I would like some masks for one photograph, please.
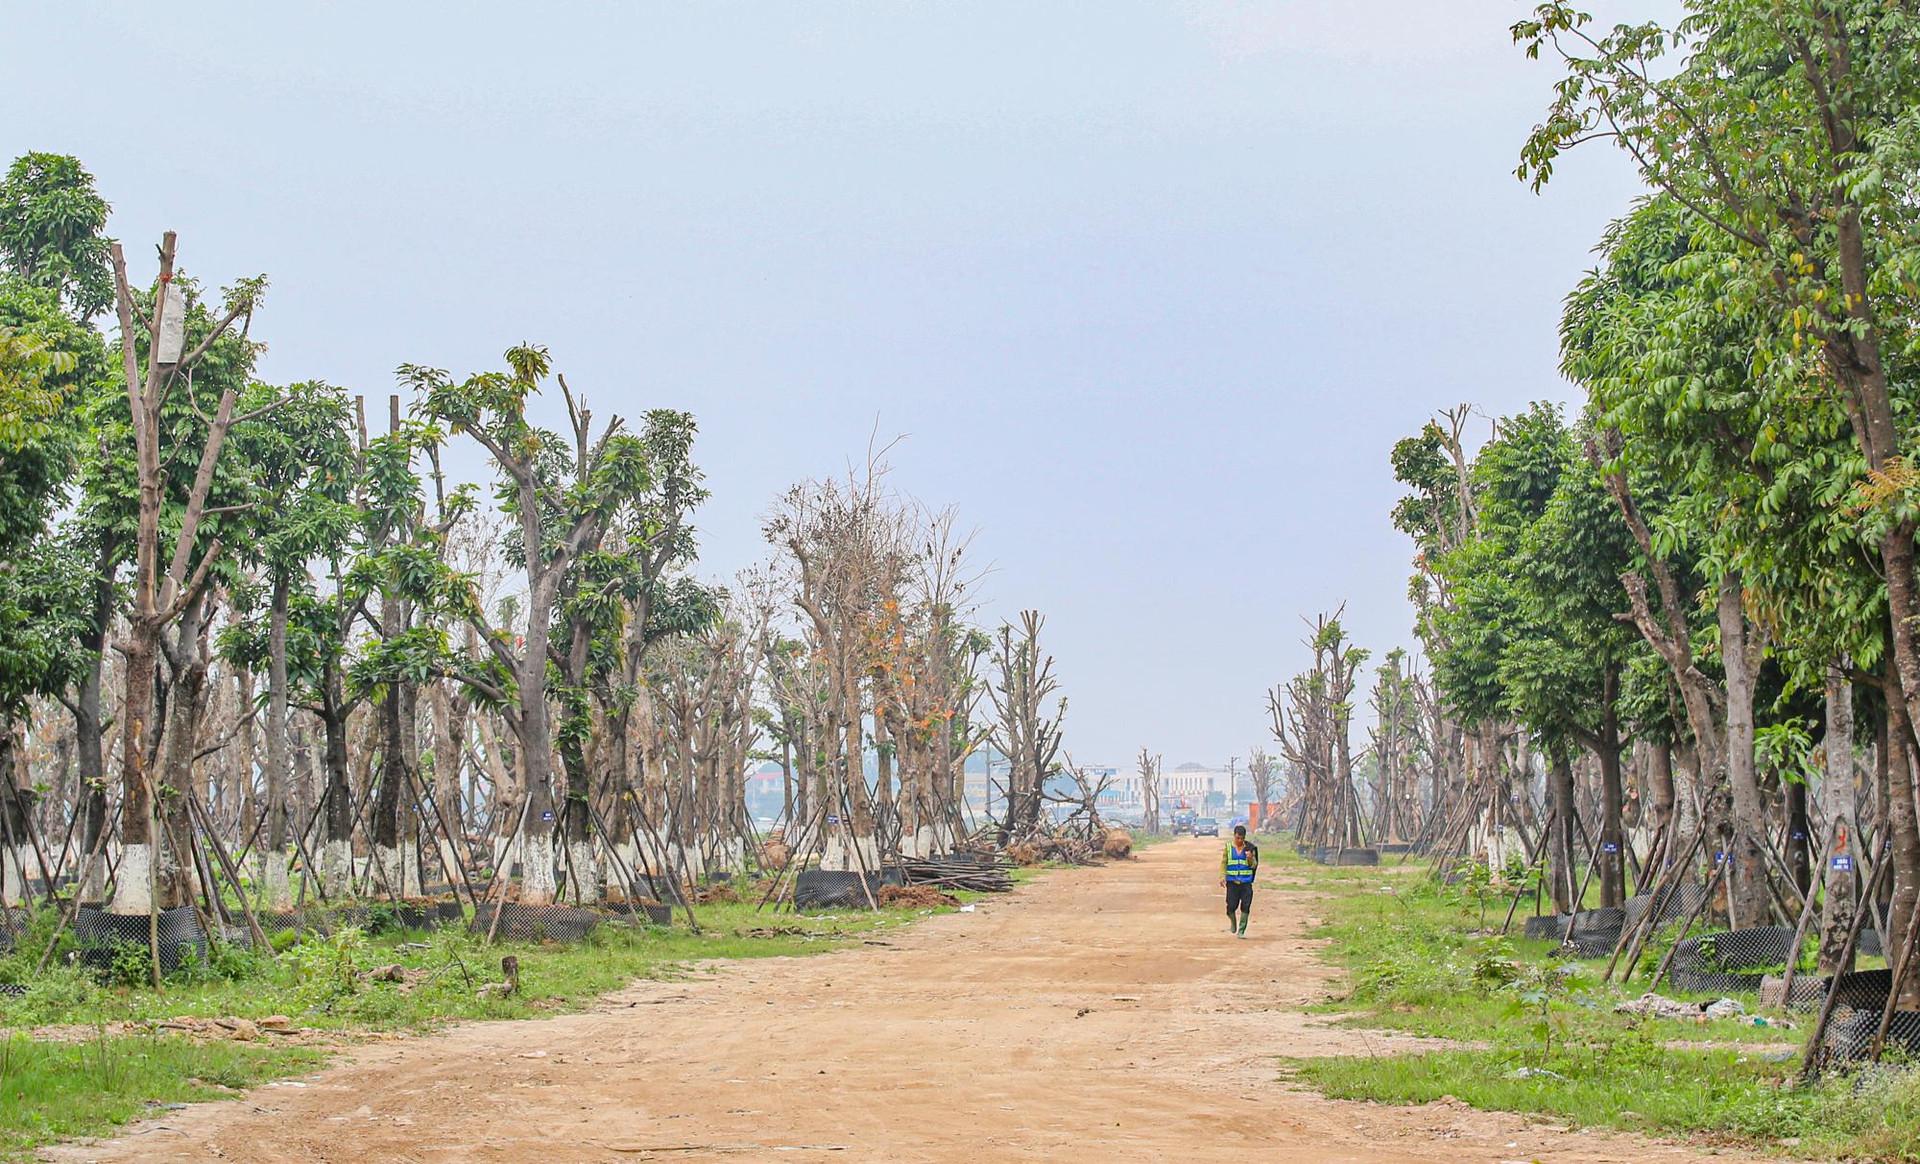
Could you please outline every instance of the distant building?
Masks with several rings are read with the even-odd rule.
[[[1237,801],[1234,777],[1224,768],[1210,768],[1196,763],[1187,763],[1161,773],[1158,782],[1160,805],[1163,816],[1185,807],[1202,814],[1228,814]],[[1124,817],[1141,816],[1145,810],[1140,777],[1136,770],[1118,771],[1110,768],[1103,770],[1114,774],[1100,800],[1102,813]]]

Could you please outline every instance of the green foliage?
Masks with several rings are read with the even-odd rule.
[[[1920,220],[1912,212],[1920,155],[1920,18],[1910,5],[1864,0],[1692,0],[1678,25],[1624,24],[1605,30],[1564,2],[1543,3],[1512,31],[1529,54],[1555,58],[1562,73],[1544,119],[1523,147],[1519,174],[1539,185],[1549,179],[1560,153],[1589,138],[1609,138],[1626,150],[1656,194],[1615,225],[1605,240],[1606,263],[1570,299],[1562,335],[1566,371],[1592,393],[1596,414],[1624,436],[1621,464],[1658,477],[1674,493],[1670,521],[1658,531],[1664,547],[1685,546],[1708,561],[1707,572],[1740,569],[1750,612],[1772,635],[1780,661],[1804,687],[1841,652],[1872,669],[1888,614],[1876,541],[1920,511],[1904,450],[1911,445],[1914,415],[1909,405],[1920,302]]]
[[[339,1001],[358,992],[360,985],[359,976],[367,968],[368,944],[362,929],[346,925],[328,934],[309,934],[282,953],[279,960],[292,981],[297,994],[307,1005],[330,1013]]]
[[[1469,537],[1427,557],[1427,568],[1445,585],[1448,601],[1430,615],[1429,647],[1437,681],[1450,706],[1468,723],[1512,717],[1528,724],[1551,745],[1569,741],[1598,742],[1622,668],[1639,645],[1631,629],[1613,617],[1622,604],[1618,576],[1633,563],[1634,551],[1623,525],[1579,449],[1580,434],[1565,425],[1554,407],[1539,403],[1526,412],[1502,421],[1495,436],[1474,456],[1469,478],[1477,516]]]
[[[113,292],[109,263],[109,243],[104,234],[110,207],[96,192],[93,178],[74,157],[34,151],[15,159],[0,182],[0,262],[65,304],[75,319],[83,323],[111,304]]]

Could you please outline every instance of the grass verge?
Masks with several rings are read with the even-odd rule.
[[[226,1042],[201,1042],[167,1035],[100,1036],[79,1042],[45,1042],[17,1032],[0,1038],[0,1157],[25,1160],[38,1147],[57,1140],[100,1133],[172,1105],[234,1096],[249,1086],[309,1070],[323,1061],[323,1053],[310,1047],[278,1047]]]
[[[1653,962],[1644,962],[1640,979],[1624,986],[1598,982],[1606,960],[1558,960],[1548,944],[1497,935],[1509,898],[1490,899],[1482,889],[1440,885],[1419,867],[1331,868],[1311,864],[1275,846],[1275,870],[1321,898],[1316,937],[1327,939],[1326,958],[1344,972],[1343,990],[1321,1009],[1352,1025],[1393,1029],[1455,1041],[1454,1048],[1394,1056],[1359,1056],[1288,1061],[1292,1074],[1331,1097],[1421,1104],[1447,1098],[1479,1108],[1545,1115],[1578,1126],[1606,1127],[1818,1158],[1920,1161],[1920,1073],[1887,1068],[1801,1087],[1793,1082],[1809,1017],[1768,1012],[1708,1023],[1617,1014],[1615,1003],[1642,993]]]

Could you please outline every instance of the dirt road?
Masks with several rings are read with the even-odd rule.
[[[1565,1133],[1453,1105],[1398,1108],[1328,1101],[1281,1082],[1275,1056],[1353,1051],[1358,1042],[1297,1012],[1325,990],[1326,972],[1303,937],[1313,901],[1274,882],[1261,887],[1249,940],[1231,938],[1216,898],[1216,842],[1192,839],[1149,848],[1136,861],[1058,873],[971,913],[937,917],[875,946],[815,957],[727,963],[691,981],[639,984],[590,1013],[536,1022],[471,1024],[434,1037],[365,1047],[300,1085],[268,1086],[241,1100],[173,1112],[110,1143],[62,1148],[57,1159],[167,1161],[533,1161],[608,1160],[955,1161],[977,1164],[1014,1160],[1164,1161],[1633,1161],[1694,1159],[1687,1149],[1628,1137]],[[1377,1052],[1395,1040],[1367,1035]]]

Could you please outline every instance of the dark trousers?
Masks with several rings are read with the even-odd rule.
[[[1233,919],[1237,913],[1243,916],[1250,916],[1254,884],[1229,882],[1226,887],[1226,907],[1229,918]]]

